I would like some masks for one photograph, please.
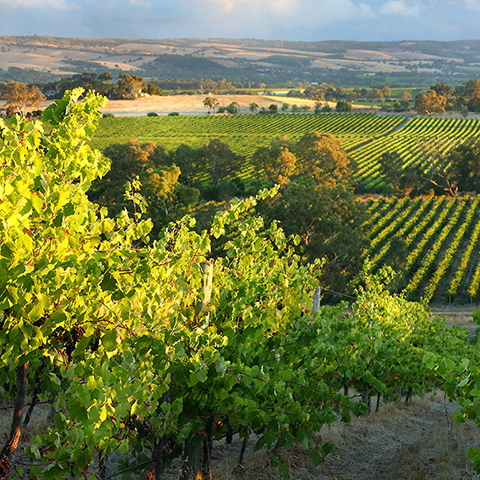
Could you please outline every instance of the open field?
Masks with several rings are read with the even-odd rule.
[[[309,42],[288,42],[245,39],[161,39],[154,40],[71,38],[40,36],[0,37],[0,70],[21,69],[9,72],[10,78],[25,79],[39,78],[46,75],[50,78],[74,73],[110,71],[117,75],[123,72],[134,73],[150,79],[209,78],[260,82],[275,85],[292,81],[323,81],[345,86],[373,86],[379,82],[408,84],[412,82],[424,86],[437,80],[457,84],[480,73],[480,64],[474,59],[478,57],[478,46],[475,41],[453,42],[354,42],[345,41]],[[370,78],[378,74],[383,79]]]
[[[400,47],[389,51],[359,50],[349,49],[343,54],[343,58],[331,58],[328,52],[269,47],[250,47],[242,45],[232,45],[211,41],[197,41],[188,46],[175,46],[164,44],[160,39],[157,43],[131,42],[123,43],[107,48],[97,47],[72,49],[40,44],[25,46],[15,45],[0,41],[0,67],[5,70],[9,67],[38,70],[58,74],[69,74],[68,66],[71,61],[82,61],[110,69],[117,69],[127,72],[140,72],[159,55],[199,55],[212,59],[221,65],[231,61],[234,66],[237,62],[247,60],[261,63],[265,66],[273,65],[268,58],[276,55],[300,58],[312,62],[312,67],[333,69],[350,68],[367,71],[390,72],[394,71],[407,72],[409,64],[416,62],[431,62],[442,57],[404,50]],[[462,58],[452,59],[462,64]]]
[[[207,95],[177,95],[161,97],[160,96],[141,98],[132,101],[118,100],[111,100],[107,106],[103,111],[105,113],[111,113],[117,116],[143,116],[150,112],[154,112],[160,115],[166,115],[171,112],[177,112],[183,115],[207,115],[208,109],[202,104]],[[259,95],[212,95],[211,96],[217,99],[221,106],[225,107],[234,102],[239,103],[239,113],[251,113],[249,109],[251,103],[256,103],[260,109],[263,107],[267,109],[272,104],[277,104],[279,111],[283,103],[300,107],[306,105],[311,109],[315,106],[315,102],[311,100]]]

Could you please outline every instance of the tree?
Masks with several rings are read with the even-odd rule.
[[[336,109],[339,112],[352,112],[353,108],[353,106],[351,103],[344,100],[340,100],[337,102]]]
[[[131,140],[127,143],[121,143],[113,144],[105,149],[104,155],[111,160],[111,166],[110,170],[106,176],[94,185],[93,198],[101,204],[109,207],[111,213],[117,213],[123,209],[125,205],[124,196],[124,185],[128,182],[132,182],[139,177],[140,173],[146,168],[152,164],[151,158],[157,145],[153,142],[141,143],[137,140]],[[157,166],[163,162],[157,162]]]
[[[420,178],[417,173],[417,169],[411,166],[406,165],[401,155],[397,152],[384,152],[379,159],[380,167],[380,174],[384,177],[385,181],[389,183],[395,193],[402,193],[407,195],[420,186]]]
[[[360,88],[358,87],[354,87],[349,96],[349,99],[352,100],[358,100],[359,97],[360,99],[361,93]]]
[[[412,97],[410,93],[406,91],[404,91],[400,93],[399,98],[402,102],[408,102],[410,101]]]
[[[372,101],[383,101],[384,97],[384,94],[382,90],[377,88],[372,88],[370,92],[368,94],[368,99]]]
[[[441,83],[430,86],[430,90],[435,91],[435,93],[439,96],[444,96],[448,98],[454,95],[455,91],[454,87],[448,84],[442,83]]]
[[[433,90],[429,90],[428,92],[424,93],[417,94],[415,97],[415,108],[420,115],[426,115],[431,116],[435,113],[442,113],[445,111],[446,101],[446,97],[443,95],[439,95]]]
[[[476,112],[480,111],[480,79],[475,79],[477,80],[472,80],[468,81],[462,90],[462,94],[463,100],[466,104],[470,112],[471,111],[476,111]]]
[[[186,144],[179,145],[175,151],[170,154],[170,161],[167,163],[177,165],[181,171],[180,179],[182,184],[192,187],[200,188],[198,178],[202,171],[203,162],[202,159],[202,154],[200,149],[196,149]]]
[[[352,192],[340,184],[331,187],[319,184],[312,179],[303,178],[290,182],[280,195],[260,205],[259,211],[268,223],[275,220],[287,234],[298,235],[301,240],[297,247],[297,252],[312,262],[316,259],[325,258],[326,262],[322,268],[322,281],[323,287],[339,292],[345,292],[346,286],[358,273],[363,266],[362,250],[366,240],[362,227],[365,216],[363,207]]]
[[[192,186],[180,184],[179,180],[182,174],[181,169],[172,162],[176,159],[185,161],[186,157],[182,158],[181,152],[172,158],[166,154],[165,150],[154,142],[141,143],[136,140],[131,140],[127,143],[112,144],[104,150],[104,155],[111,160],[111,169],[104,178],[95,182],[90,195],[91,199],[108,208],[111,214],[117,214],[129,206],[124,194],[125,186],[128,182],[140,181],[139,191],[147,201],[146,211],[154,224],[155,233],[169,222],[184,214],[183,209],[187,204],[193,204],[198,201],[200,193],[198,189]],[[188,165],[186,169],[187,175],[192,175],[192,170],[193,166]]]
[[[354,163],[343,148],[340,140],[333,135],[315,132],[304,135],[298,142],[296,151],[298,170],[299,175],[312,178],[319,184],[327,186],[332,186],[340,182],[350,186],[353,182]]]
[[[456,186],[462,191],[475,191],[480,192],[480,138],[473,138],[456,147],[448,156],[447,161],[450,165],[450,173]]]
[[[425,161],[424,165],[415,167],[418,178],[422,180],[425,185],[429,183],[442,192],[454,196],[458,194],[458,187],[452,174],[446,148],[443,141],[439,140],[435,141],[424,141],[421,145],[422,150]]]
[[[438,141],[425,141],[419,145],[422,149],[423,163],[414,165],[412,164],[406,164],[397,152],[386,152],[380,157],[381,171],[386,181],[390,183],[395,191],[409,194],[414,191],[419,192],[424,192],[429,188],[435,188],[438,194],[446,194],[454,196],[458,194],[458,186],[455,175],[455,172],[451,165],[451,160],[446,152],[446,148],[442,142]]]
[[[232,102],[226,107],[226,111],[231,114],[235,114],[238,113],[239,106],[238,102]]]
[[[303,98],[307,98],[318,101],[325,101],[325,93],[327,89],[327,85],[322,84],[320,85],[309,86],[303,93]]]
[[[253,113],[255,113],[258,109],[259,108],[258,104],[254,103],[250,103],[249,108],[249,110]]]
[[[145,87],[144,92],[150,95],[157,96],[163,96],[163,90],[158,86],[152,83],[149,83],[146,85],[146,89]]]
[[[22,83],[7,83],[4,89],[1,97],[3,100],[7,100],[7,107],[23,116],[27,114],[29,110],[38,108],[41,101],[45,100],[46,98],[40,91],[38,87],[34,86],[28,87]]]
[[[201,150],[201,155],[206,168],[212,181],[214,189],[218,187],[221,180],[224,180],[235,175],[240,167],[240,162],[242,161],[243,157],[234,153],[229,146],[224,143],[217,137],[210,140]]]
[[[270,104],[268,108],[269,113],[274,114],[278,113],[278,105],[274,104]]]
[[[445,97],[445,111],[451,111],[454,109],[456,101],[455,94],[455,88],[448,84],[442,83],[431,85],[430,90],[435,92],[438,97]]]
[[[141,76],[123,73],[118,76],[117,85],[114,93],[117,98],[122,99],[136,99],[140,94],[140,93],[146,89],[146,84],[144,80]]]
[[[271,142],[270,147],[261,147],[257,149],[252,158],[254,164],[260,175],[265,175],[274,184],[278,184],[284,186],[290,181],[290,177],[295,173],[297,160],[294,153],[295,149],[293,142],[286,137],[276,137]]]
[[[208,107],[208,113],[210,114],[212,107],[214,112],[217,106],[219,106],[219,102],[216,98],[210,97],[206,97],[203,102],[204,107]]]
[[[381,90],[382,90],[383,94],[384,97],[387,98],[391,96],[391,90],[389,86],[388,85],[384,85]]]

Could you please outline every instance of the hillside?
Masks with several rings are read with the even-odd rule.
[[[117,74],[124,72],[136,73],[149,78],[196,78],[207,77],[215,79],[227,78],[238,81],[264,81],[268,83],[307,81],[325,81],[344,85],[401,84],[414,83],[418,85],[439,81],[454,83],[480,75],[480,41],[436,42],[432,41],[376,42],[331,41],[315,42],[270,41],[247,39],[169,39],[149,40],[127,39],[92,39],[36,36],[8,37],[2,36],[0,42],[0,78],[30,81],[87,71],[97,72],[110,71]]]

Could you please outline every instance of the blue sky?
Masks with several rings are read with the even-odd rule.
[[[335,39],[367,41],[418,40],[456,40],[480,38],[480,0],[235,0],[0,0],[0,35],[42,35],[86,37],[157,38],[247,38],[314,41]]]

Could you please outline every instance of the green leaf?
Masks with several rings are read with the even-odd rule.
[[[116,291],[117,287],[117,281],[110,272],[105,272],[104,276],[100,285],[103,291]]]
[[[206,368],[201,368],[200,370],[196,372],[196,376],[200,383],[206,382],[205,381],[207,377],[208,371]]]
[[[128,453],[129,447],[128,440],[125,439],[121,441],[117,448],[119,452],[120,453],[124,455]]]
[[[220,358],[217,362],[215,366],[216,370],[222,378],[225,374],[226,370],[226,363],[224,359],[222,358]]]
[[[181,398],[177,398],[172,402],[172,406],[171,407],[173,412],[178,415],[183,411],[183,401]]]
[[[117,348],[117,338],[118,336],[116,328],[114,328],[102,336],[101,342],[107,352],[113,351],[113,350]]]
[[[309,456],[314,466],[317,466],[325,462],[325,459],[321,452],[317,450],[312,450],[309,452]]]

